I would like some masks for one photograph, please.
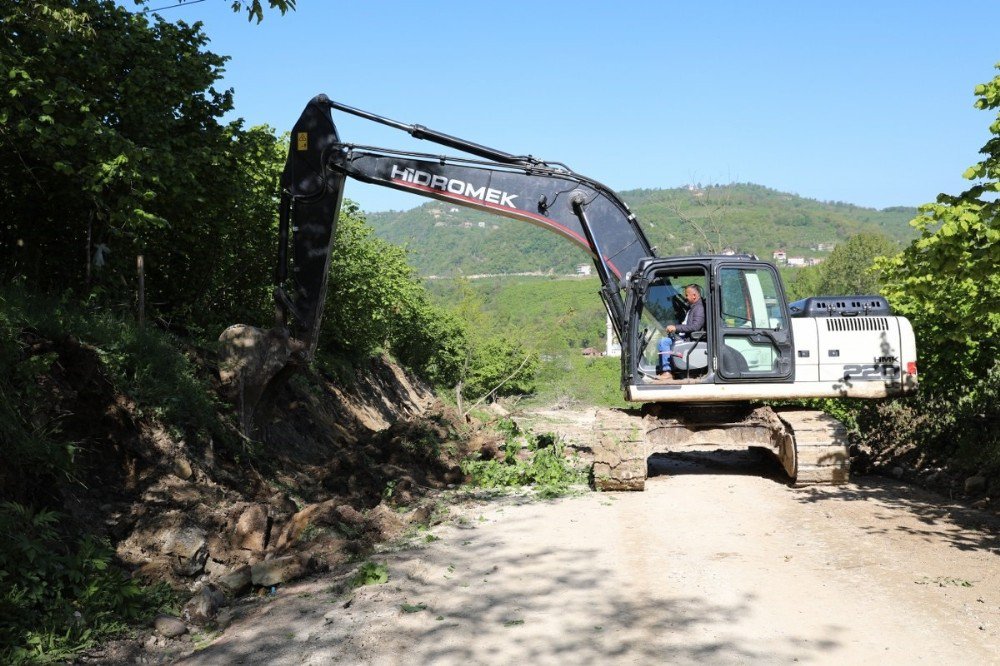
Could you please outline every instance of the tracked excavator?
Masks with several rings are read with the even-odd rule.
[[[599,293],[621,344],[621,386],[626,400],[642,406],[632,410],[599,409],[592,483],[600,490],[643,490],[647,474],[647,459],[652,453],[704,446],[764,448],[775,454],[791,481],[798,485],[843,483],[849,476],[849,449],[844,426],[823,412],[808,409],[762,406],[760,401],[813,398],[876,398],[907,395],[917,389],[916,347],[911,325],[905,318],[892,315],[885,300],[877,296],[819,296],[788,304],[776,266],[750,255],[658,256],[629,207],[609,188],[558,163],[504,152],[415,124],[405,124],[318,96],[309,102],[293,129],[282,184],[276,299],[278,326],[286,327],[306,358],[314,354],[326,295],[328,268],[346,180],[351,178],[534,224],[557,233],[589,252],[601,282]],[[463,153],[449,156],[365,146],[342,141],[332,119],[334,111],[364,118]],[[660,343],[686,316],[686,287],[693,286],[703,300],[706,325],[667,346]]]

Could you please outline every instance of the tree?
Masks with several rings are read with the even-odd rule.
[[[185,310],[203,295],[218,247],[213,240],[231,208],[219,191],[229,191],[230,172],[221,167],[239,127],[222,125],[218,119],[232,108],[232,92],[214,89],[226,58],[202,50],[208,39],[198,27],[153,20],[100,0],[41,0],[17,4],[0,19],[0,71],[5,75],[0,105],[0,176],[6,223],[0,230],[0,248],[6,258],[2,277],[20,276],[36,286],[87,291],[91,278],[113,292],[132,282],[136,253],[148,255],[150,300],[160,311]],[[92,272],[91,260],[98,243],[111,250],[100,276]]]
[[[882,234],[865,232],[854,235],[835,248],[828,259],[820,267],[819,294],[832,295],[853,295],[876,294],[881,290],[881,272],[873,263],[876,257],[893,257],[898,251],[898,247],[893,240]]]
[[[248,22],[256,18],[258,25],[263,19],[263,9],[261,0],[231,0],[231,6],[233,11],[238,13],[243,11],[247,12]],[[283,15],[288,11],[295,11],[296,0],[268,0],[268,4],[271,9],[276,9]]]
[[[965,172],[964,177],[976,183],[959,195],[940,194],[936,201],[920,207],[920,215],[910,223],[922,234],[898,256],[878,262],[885,275],[885,293],[896,310],[910,319],[915,328],[925,384],[944,389],[962,389],[964,380],[985,376],[997,364],[1000,347],[1000,204],[996,193],[1000,191],[1000,116],[1000,112],[990,126],[991,137],[980,152],[984,157]],[[982,110],[1000,109],[1000,75],[989,82],[975,87],[975,107]]]

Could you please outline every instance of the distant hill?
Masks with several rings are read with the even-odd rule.
[[[879,210],[838,202],[820,202],[749,183],[719,186],[629,190],[618,193],[638,217],[648,237],[661,256],[730,249],[770,259],[774,249],[785,249],[789,256],[825,257],[833,246],[862,231],[880,232],[903,243],[916,236],[908,223],[917,213],[916,208],[896,207]],[[557,274],[573,274],[577,265],[591,262],[582,250],[554,234],[525,223],[433,201],[410,210],[369,213],[367,219],[380,237],[410,249],[410,263],[423,275],[449,276],[491,273],[551,272]]]

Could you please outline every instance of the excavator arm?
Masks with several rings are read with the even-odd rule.
[[[584,248],[591,254],[602,283],[601,294],[620,339],[626,318],[621,282],[640,260],[655,254],[630,209],[610,189],[557,163],[545,162],[529,156],[517,156],[416,125],[408,125],[337,103],[321,94],[311,101],[294,127],[283,177],[276,298],[279,323],[290,325],[293,336],[305,343],[310,355],[315,349],[326,291],[328,269],[345,182],[348,177],[527,222],[549,229]],[[412,136],[465,152],[475,157],[444,156],[341,143],[332,118],[333,108],[408,132]]]

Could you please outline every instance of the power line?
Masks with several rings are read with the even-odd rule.
[[[197,4],[206,1],[204,0],[191,0],[187,2],[178,2],[177,4],[154,9],[149,8],[145,9],[142,13],[146,13],[157,12],[182,6]]]

